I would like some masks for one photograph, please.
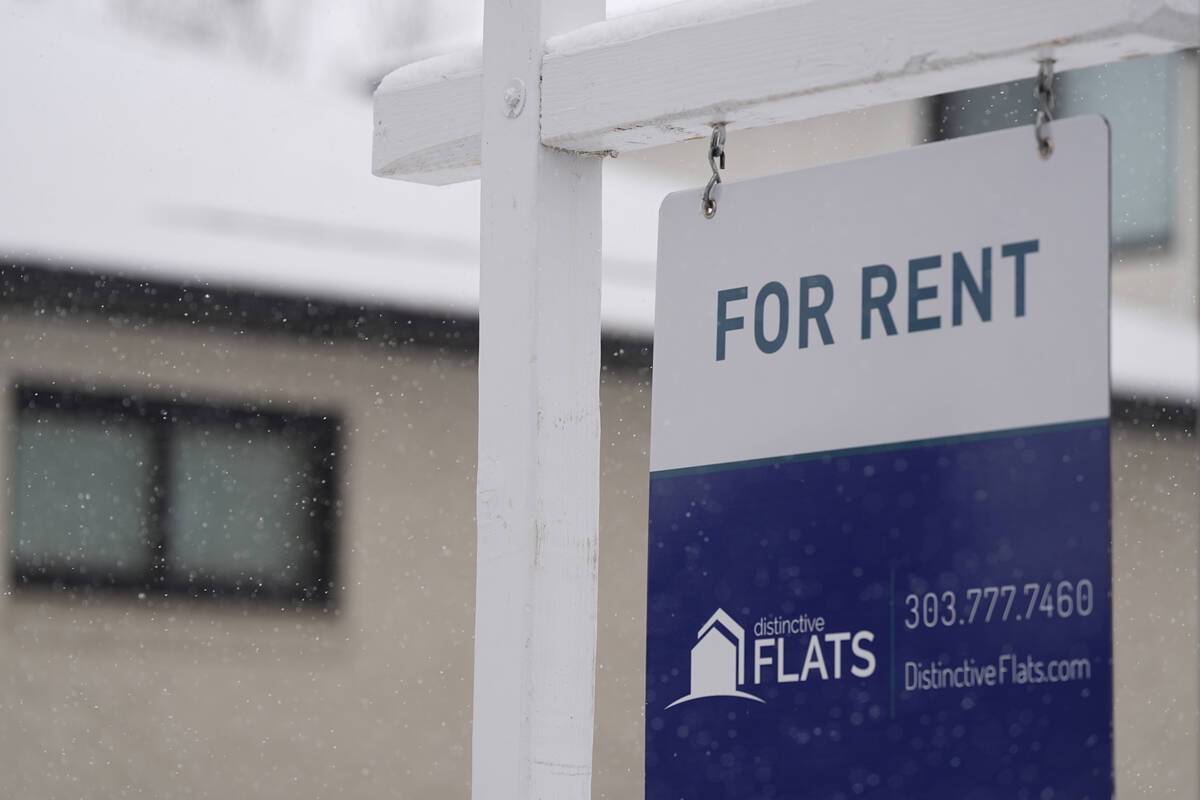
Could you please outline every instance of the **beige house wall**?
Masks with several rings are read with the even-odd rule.
[[[469,787],[474,557],[475,367],[473,353],[416,346],[394,348],[298,341],[295,336],[244,336],[161,324],[113,326],[106,321],[9,313],[0,318],[0,387],[31,378],[169,397],[255,402],[285,409],[334,408],[345,418],[337,611],[314,613],[198,601],[160,603],[113,595],[91,599],[24,590],[0,598],[0,797],[468,798]],[[1194,439],[1174,428],[1124,424],[1113,433],[1118,796],[1198,796],[1197,737],[1200,673],[1197,651],[1198,471]],[[594,794],[598,799],[641,797],[649,386],[646,369],[617,365],[604,371],[599,642]],[[0,408],[0,485],[9,486],[11,402],[7,387]],[[0,516],[7,536],[9,491]]]
[[[31,590],[4,597],[0,608],[0,797],[467,797],[471,714],[474,524],[475,376],[473,355],[415,347],[384,350],[352,345],[298,344],[295,337],[242,337],[175,327],[115,328],[106,323],[9,316],[0,326],[0,386],[19,378],[66,379],[74,384],[165,396],[256,402],[284,409],[334,408],[344,416],[337,612],[316,614],[196,601],[153,604],[115,596],[88,602]],[[7,419],[12,403],[6,399],[0,410]]]
[[[1197,493],[1200,475],[1195,438],[1170,427],[1116,426],[1112,437],[1113,501],[1115,739],[1118,798],[1200,797],[1200,650],[1197,637],[1200,632],[1200,584],[1197,579],[1200,503]]]

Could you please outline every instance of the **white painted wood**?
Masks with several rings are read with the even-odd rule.
[[[926,0],[855,2],[832,0],[736,5],[709,0],[659,11],[654,25],[635,19],[617,20],[566,34],[548,41],[544,72],[543,141],[555,147],[583,151],[636,149],[708,134],[712,121],[726,121],[731,127],[751,128],[1034,75],[1039,54],[1050,47],[1061,71],[1199,43],[1196,2],[1187,14],[1182,3],[1132,0]]]
[[[372,170],[377,177],[395,177],[422,183],[441,185],[477,178],[479,173],[482,117],[482,51],[476,50],[423,61],[394,71],[382,81],[376,92]]]
[[[1034,75],[1038,56],[1051,52],[1062,70],[1200,45],[1200,0],[910,0],[901,4],[885,0],[695,0],[591,25],[547,38],[543,71],[542,142],[574,152],[624,151],[706,136],[712,122],[725,121],[733,128],[751,128]],[[471,75],[432,80],[421,64],[396,71],[379,89],[374,102],[387,130],[376,138],[376,173],[409,180],[444,182],[472,176],[479,159],[471,137],[481,126],[478,108],[462,99],[471,89]],[[404,119],[421,120],[421,126],[395,124]],[[430,94],[429,89],[440,85],[446,92]]]
[[[538,114],[542,43],[548,35],[603,18],[604,0],[488,0],[485,9],[483,76],[479,404],[478,531],[472,790],[474,800],[586,800],[590,798],[597,612],[601,177],[600,160],[549,149],[540,144]],[[522,113],[514,119],[505,115],[504,91],[514,77],[529,90]]]

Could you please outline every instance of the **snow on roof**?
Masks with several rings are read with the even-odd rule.
[[[478,306],[478,184],[435,187],[378,179],[370,174],[372,111],[368,99],[321,89],[207,54],[140,38],[88,18],[29,4],[0,5],[0,75],[6,112],[0,116],[0,254],[10,259],[98,269],[119,274],[377,303],[473,317]],[[647,338],[652,333],[658,204],[667,193],[682,188],[666,176],[639,172],[635,163],[605,161],[603,321],[608,332]],[[1114,389],[1125,395],[1193,400],[1200,394],[1200,340],[1194,320],[1171,320],[1119,306],[1114,309],[1113,353]],[[629,0],[630,10],[657,3]]]
[[[6,113],[0,116],[0,250],[7,257],[162,278],[421,308],[473,316],[478,302],[478,184],[431,188],[375,178],[370,171],[372,112],[369,99],[326,91],[210,54],[157,43],[96,22],[21,4],[0,6],[0,70]],[[615,164],[606,168],[604,321],[615,332],[647,336],[652,321],[653,270],[658,202],[671,189]]]

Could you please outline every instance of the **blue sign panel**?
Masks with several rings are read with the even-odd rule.
[[[1111,571],[1108,350],[1108,133],[1101,118],[1055,121],[1055,153],[1041,159],[1031,129],[1018,129],[723,187],[714,219],[700,216],[698,192],[670,196],[661,215],[651,456],[646,696],[646,800],[788,800],[861,797],[948,800],[1110,798],[1113,792]]]
[[[666,471],[652,475],[647,676],[647,799],[687,798],[1106,798],[1112,796],[1108,420],[1074,424],[828,453],[707,469]]]

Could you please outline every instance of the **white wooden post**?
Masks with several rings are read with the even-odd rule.
[[[489,0],[485,8],[482,103],[482,178],[479,400],[478,535],[472,793],[474,800],[533,798],[585,800],[590,797],[595,674],[598,521],[601,159],[553,150],[540,143],[541,46],[547,36],[604,18],[604,0]]]

